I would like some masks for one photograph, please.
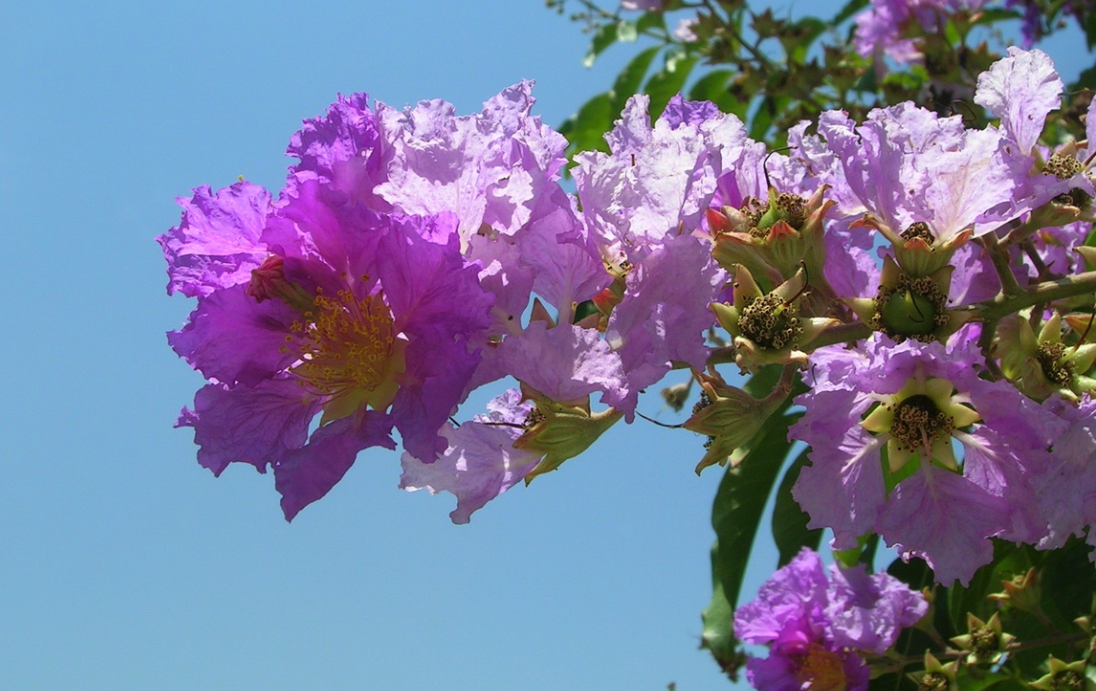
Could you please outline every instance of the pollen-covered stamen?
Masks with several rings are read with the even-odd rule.
[[[1075,157],[1056,153],[1045,163],[1043,173],[1052,175],[1062,180],[1068,179],[1083,171],[1083,166]]]
[[[947,676],[939,672],[928,672],[919,680],[918,691],[947,691],[950,687],[950,681]]]
[[[799,229],[805,224],[808,216],[807,205],[807,200],[797,195],[789,193],[777,193],[771,192],[767,206],[761,208],[756,199],[748,198],[739,210],[749,219],[750,225],[749,232],[753,237],[766,238],[775,224],[782,221],[794,229]]]
[[[1053,175],[1060,180],[1068,180],[1084,170],[1082,163],[1072,156],[1060,152],[1055,154],[1045,163],[1043,173],[1049,175]],[[1091,195],[1079,188],[1071,188],[1069,192],[1056,196],[1053,201],[1060,204],[1081,207],[1087,206],[1091,200]]]
[[[931,397],[923,394],[915,394],[901,401],[893,410],[893,421],[891,425],[890,434],[897,443],[900,450],[910,452],[920,449],[930,449],[936,441],[950,437],[955,430],[954,419],[939,409]]]
[[[790,347],[796,347],[802,332],[800,321],[796,315],[797,308],[786,302],[777,295],[770,294],[749,300],[739,316],[738,327],[742,334],[760,348],[772,350],[779,350]]]
[[[844,661],[838,653],[828,650],[816,642],[811,642],[806,651],[798,660],[799,666],[795,674],[796,680],[801,684],[801,688],[808,688],[818,691],[844,691],[848,684],[844,668]]]
[[[971,632],[971,649],[975,656],[982,659],[989,659],[1000,649],[1000,634],[987,625]]]
[[[1043,343],[1038,346],[1036,353],[1036,358],[1045,377],[1050,381],[1059,386],[1066,386],[1072,382],[1075,373],[1073,363],[1063,358],[1066,351],[1066,345],[1060,343]]]
[[[909,225],[899,236],[908,242],[914,239],[921,239],[927,244],[931,246],[936,239],[935,235],[931,231],[927,223],[923,222],[916,222]]]
[[[547,419],[547,415],[537,407],[535,406],[527,413],[522,425],[527,429],[528,429],[533,427]]]
[[[290,370],[301,379],[301,383],[315,392],[333,398],[328,411],[334,419],[347,415],[362,404],[378,409],[386,408],[392,401],[398,388],[394,376],[404,371],[403,351],[406,343],[398,339],[393,327],[393,316],[381,292],[358,300],[350,289],[342,289],[332,298],[320,292],[313,300],[313,308],[303,314],[304,320],[293,324],[291,329],[300,334],[297,344],[301,361]]]

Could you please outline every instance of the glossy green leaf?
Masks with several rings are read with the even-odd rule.
[[[702,621],[701,648],[709,650],[720,665],[725,667],[735,659],[737,642],[733,633],[733,609],[724,594],[718,571],[718,541],[712,548],[711,557],[713,573],[713,592],[711,601],[702,613]]]
[[[612,88],[609,93],[611,100],[610,107],[614,118],[619,116],[629,98],[638,92],[644,78],[647,73],[654,58],[660,51],[662,47],[653,47],[643,51],[633,58],[617,77]]]
[[[806,464],[808,449],[804,449],[798,455],[785,473],[777,492],[772,519],[772,530],[774,539],[779,552],[779,565],[786,565],[804,546],[817,550],[821,541],[822,529],[807,529],[809,518],[792,497],[791,490],[802,468]]]
[[[870,0],[850,0],[835,16],[831,22],[833,26],[838,26],[852,17],[868,6]]]
[[[660,31],[664,34],[667,33],[664,16],[664,12],[646,12],[637,20],[636,25],[637,30],[641,33],[649,31]]]
[[[603,93],[595,96],[584,104],[577,113],[564,122],[558,130],[569,142],[568,152],[573,153],[580,151],[589,151],[593,150],[608,151],[608,146],[603,135],[612,127],[614,116],[609,93]]]
[[[803,31],[794,48],[788,52],[788,62],[802,64],[806,62],[807,54],[815,40],[825,32],[829,25],[814,17],[806,17],[796,22],[796,27]]]
[[[713,505],[712,522],[719,545],[716,573],[720,576],[725,596],[732,606],[736,605],[746,567],[765,506],[791,445],[787,440],[787,429],[798,415],[785,415],[779,410],[765,424],[747,447],[747,452],[739,463],[728,468],[721,482]]]
[[[616,23],[609,23],[600,27],[594,34],[586,56],[583,62],[584,66],[591,67],[594,63],[597,57],[609,47],[618,40],[618,28]]]

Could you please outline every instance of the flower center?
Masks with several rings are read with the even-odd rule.
[[[762,209],[758,208],[757,201],[750,197],[739,210],[749,218],[751,225],[749,232],[753,237],[766,238],[775,224],[782,220],[795,230],[801,228],[807,220],[807,201],[798,195],[787,193],[770,193],[768,206]]]
[[[1066,349],[1063,343],[1045,343],[1038,346],[1036,354],[1036,358],[1045,377],[1050,381],[1059,386],[1066,386],[1073,380],[1074,368],[1071,362],[1062,359]]]
[[[881,286],[874,301],[875,311],[870,325],[899,342],[909,338],[927,342],[934,340],[934,331],[948,323],[947,296],[930,277],[911,278],[908,274],[902,273],[894,287]]]
[[[1064,180],[1072,177],[1083,170],[1081,163],[1073,157],[1064,155],[1060,153],[1055,153],[1044,165],[1044,173],[1053,175],[1059,179]]]
[[[923,240],[927,244],[931,246],[936,239],[934,235],[931,231],[927,223],[923,222],[914,222],[904,231],[899,236],[908,242],[916,238]]]
[[[922,677],[919,683],[919,689],[925,691],[947,691],[950,685],[950,681],[944,674],[937,672],[929,672]]]
[[[923,394],[915,394],[905,399],[896,407],[890,433],[897,443],[900,450],[910,452],[930,447],[938,440],[951,436],[955,429],[954,420],[938,408],[932,398]]]
[[[796,309],[775,294],[769,294],[752,300],[744,307],[739,318],[738,327],[744,336],[752,341],[760,348],[772,350],[780,350],[787,347],[795,347],[803,330],[795,313]]]
[[[847,684],[843,661],[838,653],[827,650],[817,643],[812,642],[807,651],[800,661],[800,666],[796,673],[796,679],[802,684],[802,688],[808,688],[814,691],[845,691]]]
[[[349,289],[343,289],[333,298],[320,292],[313,300],[313,310],[303,312],[304,322],[295,322],[290,329],[303,337],[299,344],[300,362],[290,370],[302,379],[302,384],[332,399],[324,406],[325,422],[349,415],[364,404],[380,410],[390,405],[398,388],[395,378],[405,370],[404,353],[405,341],[395,338],[392,313],[380,293],[358,300]]]

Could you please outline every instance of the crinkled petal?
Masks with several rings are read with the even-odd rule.
[[[457,508],[449,514],[455,524],[468,523],[472,513],[522,480],[525,476],[541,459],[540,455],[513,448],[513,442],[521,433],[521,429],[478,422],[468,422],[456,428],[448,426],[441,431],[449,445],[441,458],[431,464],[426,464],[406,453],[402,456],[403,471],[400,488],[410,491],[426,488],[432,495],[446,490],[457,497]],[[508,397],[512,410],[523,416],[532,405],[519,403],[520,393],[512,389],[491,403],[497,406],[499,398]]]
[[[362,92],[345,97],[340,94],[324,116],[305,120],[301,128],[291,139],[287,154],[299,158],[300,163],[290,168],[290,188],[307,180],[319,180],[327,186],[344,194],[347,202],[361,203],[374,210],[389,211],[389,204],[374,193],[374,187],[386,179],[385,160],[386,148],[380,137],[376,117],[368,106],[368,96]]]
[[[247,286],[242,284],[214,292],[201,298],[183,329],[168,333],[168,342],[178,355],[209,378],[230,385],[238,383],[253,386],[283,370],[298,357],[284,347],[292,323],[300,319],[300,315],[279,300],[266,300],[260,303],[246,293]]]
[[[624,373],[620,358],[600,336],[596,330],[565,324],[548,329],[544,322],[532,322],[519,338],[507,338],[498,351],[499,365],[504,371],[552,400],[563,403],[578,401],[595,392],[601,392],[603,400],[620,392],[624,383]]]
[[[882,474],[880,454],[881,444],[859,425],[859,415],[866,406],[856,403],[856,393],[850,390],[814,391],[809,401],[801,401],[807,408],[807,414],[789,430],[789,439],[804,441],[811,445],[810,465],[802,469],[791,493],[810,518],[809,528],[830,528],[834,531],[833,546],[836,550],[856,547],[858,538],[872,530],[887,500]],[[841,415],[832,415],[837,411],[848,411]],[[830,411],[829,420],[822,416]]]
[[[836,646],[871,651],[881,655],[896,642],[901,630],[911,626],[921,619],[928,610],[928,603],[921,594],[913,591],[904,583],[886,573],[868,574],[865,567],[861,565],[848,569],[833,565],[831,569],[830,602],[826,610]]]
[[[404,213],[429,214],[451,210],[460,218],[460,235],[464,246],[484,223],[505,234],[514,234],[527,223],[541,195],[551,193],[564,159],[565,139],[529,114],[533,103],[530,82],[523,82],[505,90],[485,104],[481,114],[457,118],[453,106],[442,101],[421,102],[416,108],[401,112],[380,104],[378,110],[385,138],[391,142],[393,153],[389,169],[389,181],[377,187],[378,193]]]
[[[193,411],[184,409],[176,425],[195,428],[195,443],[199,445],[198,462],[218,475],[232,462],[249,463],[262,472],[305,443],[310,422],[320,407],[320,401],[309,397],[296,379],[292,378],[267,379],[252,387],[241,385],[230,388],[215,384],[206,385],[196,393]]]
[[[466,338],[489,327],[493,297],[479,285],[477,267],[464,263],[454,237],[448,246],[439,245],[422,239],[422,227],[452,216],[419,217],[392,215],[390,219],[392,231],[382,236],[377,250],[376,273],[392,311],[397,330],[415,336],[442,332],[450,340],[458,336]]]
[[[979,75],[974,101],[991,111],[995,117],[999,118],[1002,126],[1020,146],[1022,153],[1030,154],[1043,130],[1046,116],[1061,105],[1060,95],[1064,87],[1049,56],[1038,49],[1027,51],[1011,45],[1008,50],[1008,55],[992,65],[989,70]]]
[[[716,321],[708,306],[718,296],[726,281],[726,273],[712,260],[710,248],[690,236],[681,236],[666,241],[664,245],[629,274],[624,299],[614,309],[607,326],[606,337],[620,356],[628,378],[627,394],[607,401],[630,416],[635,407],[640,390],[660,380],[672,368],[672,362],[684,362],[698,369],[704,368],[708,355],[704,334]]]
[[[189,297],[206,295],[220,288],[248,282],[252,268],[257,268],[269,253],[259,238],[271,207],[270,194],[262,187],[243,180],[213,193],[208,185],[196,188],[190,199],[180,197],[176,200],[184,210],[180,224],[158,238],[168,264],[168,294],[179,292]]]
[[[561,190],[557,195],[557,204],[552,212],[532,222],[518,238],[522,263],[534,270],[534,291],[563,314],[570,312],[572,303],[591,299],[611,283],[612,278],[605,269],[601,258],[593,253],[588,245],[577,240],[583,233],[570,200]]]
[[[431,462],[446,449],[446,442],[438,434],[462,398],[466,384],[475,370],[480,358],[478,353],[469,353],[465,344],[454,340],[442,331],[430,337],[424,336],[415,339],[408,347],[406,353],[406,371],[392,406],[392,414],[406,450],[420,460]]]

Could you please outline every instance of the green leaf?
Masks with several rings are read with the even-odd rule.
[[[985,25],[1022,18],[1022,13],[1016,10],[1000,8],[984,8],[977,13],[975,21],[972,22],[973,25]]]
[[[617,77],[612,88],[609,92],[611,100],[611,110],[614,118],[622,111],[628,99],[639,91],[640,86],[654,58],[662,47],[653,47],[643,51],[633,58]]]
[[[594,63],[597,57],[610,46],[618,40],[618,28],[616,23],[608,23],[600,27],[593,35],[589,49],[583,63],[585,67],[591,67]]]
[[[1092,89],[1096,88],[1096,66],[1085,69],[1081,72],[1077,81],[1068,88],[1069,91],[1075,91],[1083,89]]]
[[[799,36],[793,49],[788,51],[788,62],[802,64],[806,62],[807,54],[814,41],[825,32],[829,25],[814,17],[806,17],[794,23],[796,27],[804,32]]]
[[[756,398],[763,398],[767,396],[772,392],[782,373],[782,366],[773,364],[764,366],[744,383],[743,388],[745,391]]]
[[[719,575],[727,601],[734,607],[737,603],[746,566],[765,505],[775,483],[791,445],[787,438],[788,427],[799,415],[785,415],[779,411],[772,415],[747,447],[747,452],[739,463],[728,468],[721,482],[713,505],[712,524],[720,547],[715,572]],[[783,410],[789,405],[790,401],[785,403]]]
[[[660,30],[663,34],[667,33],[665,23],[663,12],[646,12],[637,20],[636,25],[637,31],[641,33],[651,30]]]
[[[785,473],[777,492],[772,520],[772,530],[774,539],[779,552],[779,563],[782,567],[798,554],[802,547],[806,546],[817,551],[823,534],[821,529],[808,529],[807,525],[809,518],[792,497],[791,489],[798,477],[800,471],[805,464],[809,449],[804,449],[796,458]]]
[[[766,139],[766,134],[770,128],[773,122],[775,112],[778,112],[777,106],[778,100],[771,96],[768,96],[762,100],[754,114],[752,120],[749,125],[749,135],[753,140],[762,141]]]
[[[644,90],[650,97],[649,113],[652,120],[660,115],[671,98],[681,91],[691,71],[698,61],[696,57],[686,56],[679,54],[668,54],[665,66],[659,71],[652,75],[645,85]]]
[[[608,152],[608,146],[603,135],[612,127],[614,115],[612,110],[610,93],[603,93],[595,96],[584,104],[577,113],[564,122],[558,130],[569,141],[569,152],[598,150]]]
[[[718,542],[712,547],[711,556],[713,572],[713,593],[711,601],[702,613],[702,628],[701,648],[709,650],[722,667],[736,658],[736,640],[733,633],[733,609],[724,594],[721,580],[718,576]]]
[[[850,0],[838,13],[831,22],[833,26],[838,26],[868,6],[870,0]]]

